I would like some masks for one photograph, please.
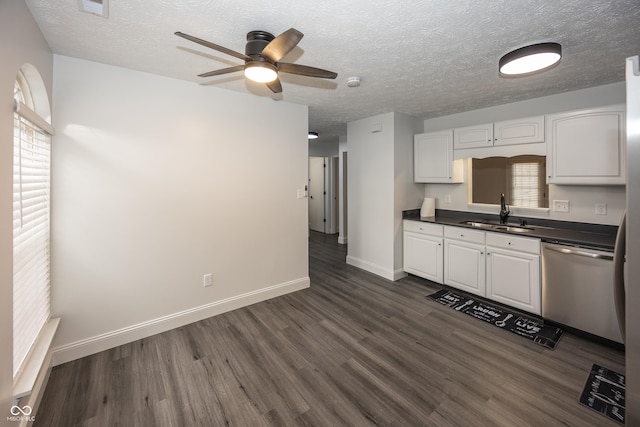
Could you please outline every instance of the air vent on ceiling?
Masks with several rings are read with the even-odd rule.
[[[80,11],[89,13],[107,18],[108,16],[108,0],[78,0],[79,9]]]

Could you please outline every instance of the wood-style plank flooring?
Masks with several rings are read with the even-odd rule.
[[[346,247],[337,244],[337,237],[312,232],[310,238],[310,288],[185,326],[53,368],[34,426],[369,426],[620,426],[577,402],[593,362],[624,373],[624,353],[565,333],[555,352],[424,298],[440,286],[412,276],[394,283],[345,264]]]

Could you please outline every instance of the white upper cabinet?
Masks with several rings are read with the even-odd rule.
[[[492,146],[493,144],[493,123],[464,127],[454,129],[454,149],[478,148]]]
[[[510,145],[536,143],[544,142],[545,138],[544,131],[544,125],[545,123],[544,116],[536,116],[528,118],[504,121],[494,123],[494,145]]]
[[[414,135],[414,181],[417,183],[458,183],[463,181],[462,165],[461,161],[454,162],[453,157],[453,130],[445,130],[447,131],[420,134]]]
[[[612,106],[547,115],[546,133],[547,149],[547,183],[556,184],[591,185],[625,185],[626,142],[625,137],[625,110],[623,105]]]
[[[544,116],[537,116],[486,124],[459,128],[454,128],[454,149],[458,150],[472,148],[480,148],[496,146],[505,146],[521,144],[541,143],[544,142],[545,136],[544,128],[545,124]]]

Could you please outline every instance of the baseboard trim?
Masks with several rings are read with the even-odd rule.
[[[261,289],[200,306],[120,329],[53,348],[53,365],[55,366],[147,337],[230,311],[310,287],[310,277],[305,277],[291,281]]]
[[[394,272],[394,277],[393,281],[396,281],[408,276],[408,275],[402,268],[400,269],[396,269]]]
[[[347,244],[348,240],[348,238],[347,237],[339,236],[338,239],[338,243],[341,244]]]
[[[389,280],[394,280],[394,271],[385,268],[373,263],[348,255],[347,255],[346,259],[346,263],[353,266],[357,267],[382,277]]]

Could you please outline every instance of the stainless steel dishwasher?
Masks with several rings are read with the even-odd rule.
[[[613,281],[613,252],[551,243],[542,243],[542,314],[543,318],[617,342],[622,343],[622,338],[615,309]]]

